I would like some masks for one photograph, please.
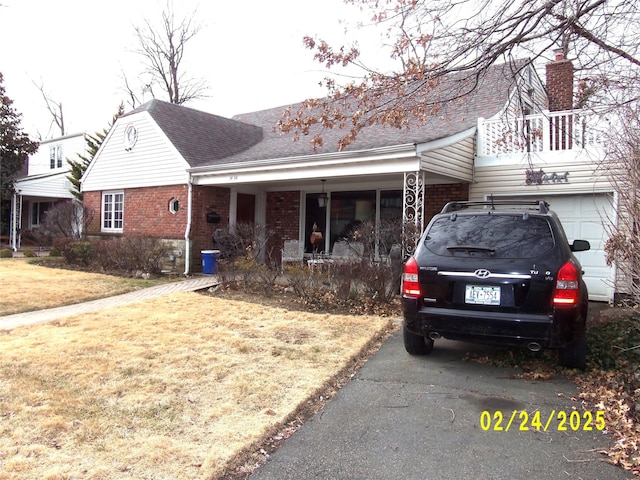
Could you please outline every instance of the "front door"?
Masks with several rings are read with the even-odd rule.
[[[237,210],[236,223],[239,224],[245,223],[245,224],[249,223],[253,224],[255,221],[255,195],[250,194],[238,193],[237,196]]]

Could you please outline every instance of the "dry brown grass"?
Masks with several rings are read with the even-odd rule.
[[[0,260],[0,316],[66,305],[129,292],[141,288],[152,286],[167,280],[146,280],[131,278],[123,278],[99,274],[80,272],[61,269],[53,269],[31,264],[28,259],[20,258]]]
[[[389,318],[301,312],[184,292],[137,304],[69,318],[55,323],[16,329],[0,337],[0,480],[9,479],[169,479],[218,478],[231,458],[280,424],[364,348],[372,338],[388,329]]]

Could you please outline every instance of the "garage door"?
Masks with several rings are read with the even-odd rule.
[[[561,195],[544,197],[540,199],[547,201],[552,209],[558,214],[570,243],[577,238],[590,241],[591,249],[585,252],[579,252],[575,254],[581,263],[584,271],[584,278],[588,288],[590,301],[609,301],[613,299],[613,269],[606,264],[605,258],[604,245],[607,238],[607,232],[603,224],[613,218],[612,195],[604,194],[591,194],[589,195]]]

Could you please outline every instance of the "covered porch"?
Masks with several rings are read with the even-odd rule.
[[[15,193],[12,198],[9,237],[9,246],[14,252],[21,248],[23,241],[30,244],[34,243],[33,239],[27,236],[27,232],[36,231],[44,220],[46,211],[58,202],[74,198],[70,191],[71,184],[67,178],[68,172],[34,175],[17,181],[15,185]]]
[[[370,223],[377,227],[387,222],[396,222],[399,228],[408,228],[402,234],[404,255],[413,253],[417,238],[432,215],[441,209],[443,204],[452,199],[467,199],[473,153],[471,148],[465,159],[468,163],[468,170],[462,175],[454,168],[443,169],[441,163],[452,160],[443,152],[452,145],[442,143],[431,145],[410,144],[358,152],[338,153],[301,157],[192,168],[189,172],[192,184],[198,188],[223,187],[229,188],[229,225],[249,221],[275,231],[276,248],[281,249],[285,240],[298,240],[303,255],[311,256],[313,252],[331,252],[336,242],[348,236],[356,225]],[[321,243],[313,246],[310,239],[314,228],[323,234]],[[433,155],[439,151],[443,161]],[[435,195],[428,194],[433,187]]]

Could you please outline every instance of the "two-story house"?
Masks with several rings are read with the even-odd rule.
[[[41,141],[38,150],[28,158],[27,169],[27,176],[17,179],[15,186],[16,193],[12,202],[10,233],[10,245],[15,250],[19,249],[22,242],[29,242],[29,232],[37,229],[43,220],[45,212],[56,202],[73,199],[70,189],[72,185],[67,178],[69,174],[69,166],[67,162],[67,158],[75,159],[77,154],[86,152],[86,146],[83,132]]]
[[[340,152],[336,145],[345,132],[337,129],[323,131],[323,145],[314,149],[307,137],[296,142],[276,129],[285,107],[237,115],[231,119],[154,100],[118,118],[81,182],[86,206],[98,213],[89,233],[100,236],[142,234],[157,236],[171,242],[186,274],[197,269],[200,250],[211,248],[213,233],[222,226],[251,222],[269,227],[281,248],[284,240],[298,240],[306,253],[312,250],[309,240],[314,224],[323,234],[322,250],[329,251],[346,227],[354,222],[400,219],[421,228],[448,201],[504,196],[532,196],[548,198],[553,208],[560,205],[561,216],[575,213],[574,202],[581,203],[579,229],[571,229],[574,219],[566,215],[569,237],[576,238],[602,220],[595,212],[601,198],[609,201],[613,190],[605,179],[596,178],[594,163],[581,153],[588,149],[598,155],[597,147],[579,134],[575,113],[559,113],[554,99],[567,85],[555,86],[557,82],[573,83],[571,63],[558,58],[547,71],[546,85],[526,61],[490,67],[474,90],[443,106],[437,114],[401,130],[372,125],[362,130],[355,141]],[[600,288],[614,277],[605,263],[600,242],[590,254],[598,258],[587,273],[594,299],[610,300],[612,288]],[[456,75],[445,78],[434,92],[461,88],[467,79]],[[602,229],[587,238],[604,241]],[[571,110],[570,103],[560,109]]]

